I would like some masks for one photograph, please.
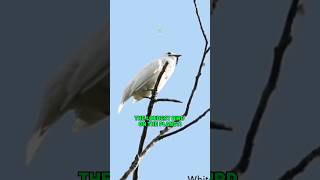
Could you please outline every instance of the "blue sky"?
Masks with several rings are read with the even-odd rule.
[[[181,100],[185,104],[165,103],[157,103],[154,108],[154,115],[181,115],[184,111],[186,102],[190,94],[201,57],[204,43],[195,13],[193,1],[171,1],[167,0],[159,1],[149,1],[145,0],[124,2],[112,0],[111,5],[111,94],[111,111],[110,150],[112,179],[118,179],[129,167],[137,151],[142,129],[137,126],[133,115],[146,115],[148,100],[143,100],[133,104],[129,98],[121,114],[116,113],[124,89],[134,76],[147,64],[162,56],[166,51],[172,51],[182,55],[174,74],[160,93],[158,97],[167,98],[173,98]],[[210,132],[209,125],[210,113],[194,126],[179,134],[158,143],[144,158],[140,167],[140,176],[142,180],[173,179],[186,179],[188,175],[209,175],[210,167]],[[202,76],[186,122],[190,122],[210,106],[210,61],[208,53]],[[198,2],[199,11],[208,37],[210,39],[210,11],[209,0]],[[158,134],[161,128],[153,127],[148,130],[147,143]]]

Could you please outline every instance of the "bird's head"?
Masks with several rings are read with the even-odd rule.
[[[168,52],[165,54],[169,57],[175,57],[176,61],[176,65],[178,62],[179,58],[181,55],[170,52]]]

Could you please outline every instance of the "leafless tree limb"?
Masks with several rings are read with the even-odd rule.
[[[291,31],[293,22],[295,17],[298,12],[304,14],[304,9],[302,4],[299,4],[299,0],[293,0],[290,8],[282,35],[280,41],[275,49],[274,62],[269,80],[267,85],[260,100],[259,105],[250,128],[248,132],[245,146],[244,151],[242,157],[236,167],[234,168],[238,173],[243,174],[247,169],[249,165],[250,160],[250,156],[252,152],[254,144],[253,142],[256,134],[265,109],[272,92],[276,87],[277,82],[280,72],[281,66],[281,62],[285,51],[288,46],[292,40]],[[303,172],[312,161],[320,157],[320,146],[319,146],[308,154],[295,166],[284,173],[278,180],[291,180],[299,174]],[[212,4],[211,15],[216,7],[217,0],[212,0]],[[211,121],[211,128],[218,125]],[[225,125],[222,125],[223,130]]]
[[[282,176],[278,179],[281,180],[291,180],[300,173],[302,173],[309,164],[315,159],[320,157],[320,146],[318,147],[312,151],[299,162],[296,166],[289,170]]]
[[[145,138],[146,138],[147,132],[147,127],[144,127],[140,142],[138,153],[135,158],[128,170],[127,170],[121,178],[121,180],[125,179],[134,171],[133,179],[136,180],[138,179],[138,167],[141,161],[149,150],[159,141],[162,139],[161,137],[166,133],[172,128],[168,127],[164,128],[146,147],[142,150]],[[198,10],[196,0],[193,0],[194,5],[198,21],[205,43],[203,53],[199,67],[198,72],[195,78],[195,82],[186,106],[185,113],[184,111],[183,116],[187,117],[190,107],[190,105],[194,96],[195,91],[196,91],[201,74],[202,70],[202,67],[204,67],[204,61],[206,56],[210,50],[210,48],[208,45],[208,40],[203,27]],[[151,115],[153,106],[156,101],[155,94],[156,91],[154,91],[148,107],[148,113],[147,117]],[[202,117],[204,117],[209,110],[209,109],[206,111],[196,119],[198,121],[196,121],[185,128],[184,129],[199,121]],[[159,82],[163,72],[162,74],[160,73],[160,74],[158,78]],[[156,83],[156,87],[157,85],[159,83]],[[152,101],[152,106],[150,105],[151,103]],[[153,89],[156,90],[156,88]]]
[[[190,107],[190,105],[194,96],[195,91],[196,91],[201,74],[205,58],[207,54],[210,50],[210,46],[208,46],[208,40],[202,24],[198,9],[197,5],[196,0],[193,0],[194,5],[196,13],[196,14],[200,28],[200,29],[205,41],[205,44],[202,57],[201,60],[198,70],[198,72],[196,76],[194,85],[188,100],[185,111],[183,114],[183,116],[187,117]],[[171,128],[170,127],[166,127],[161,131],[160,132],[158,136],[157,136],[149,143],[141,154],[140,157],[148,152],[152,146],[153,147],[159,140],[164,139],[160,137],[164,136]],[[206,112],[205,110],[205,114],[195,122],[183,129],[185,129],[195,123],[203,117],[209,110],[209,108]],[[141,159],[142,158],[138,159],[141,160]]]
[[[147,117],[151,116],[153,109],[153,107],[156,102],[156,98],[158,86],[163,75],[168,65],[168,62],[166,62],[163,67],[158,77],[153,89],[152,90],[152,94],[149,103],[148,108]],[[138,155],[142,152],[145,140],[145,139],[147,135],[148,126],[144,126],[143,129],[143,131],[141,135],[138,151]],[[138,178],[138,165],[134,172],[133,177],[134,180],[137,180]],[[124,176],[123,178],[125,179],[128,178]],[[147,120],[144,122],[148,123],[148,120]]]
[[[194,120],[184,126],[183,127],[176,130],[170,133],[168,133],[162,136],[160,136],[159,140],[161,140],[168,137],[178,133],[186,129],[197,122],[207,114],[210,110],[210,108],[209,108],[205,111],[199,116]]]
[[[280,72],[284,54],[286,49],[292,40],[291,31],[293,22],[295,17],[297,13],[299,0],[293,0],[286,20],[282,35],[278,44],[274,50],[274,58],[270,76],[265,88],[260,99],[259,103],[252,121],[251,125],[247,134],[244,147],[241,157],[237,165],[232,169],[240,175],[245,173],[249,166],[250,160],[254,145],[254,141],[260,125],[262,118],[267,106],[269,100],[272,93],[275,89],[277,84]]]
[[[196,0],[193,0],[194,5],[196,13],[196,14],[198,21],[203,37],[205,41],[205,44],[202,57],[201,62],[198,69],[198,72],[195,78],[195,82],[186,106],[185,112],[184,112],[183,116],[187,116],[190,108],[190,105],[192,101],[194,94],[197,88],[198,82],[201,75],[203,64],[204,66],[204,61],[207,54],[210,50],[210,46],[208,46],[208,40],[202,24],[198,9],[197,5]]]
[[[221,123],[215,122],[210,122],[210,128],[212,129],[223,130],[228,131],[232,131],[233,130],[232,127],[227,126]]]
[[[129,168],[129,169],[121,179],[122,180],[126,179],[131,173],[133,171],[137,168],[142,160],[150,149],[155,146],[156,143],[163,139],[172,135],[174,135],[170,133],[166,134],[165,133],[169,131],[160,131],[159,135],[156,136],[145,148],[139,155],[137,154],[134,160]],[[207,110],[194,120],[190,123],[179,130],[179,132],[180,132],[191,126],[193,124],[197,122],[207,114],[210,110],[211,109],[207,109]],[[179,133],[174,131],[173,133],[175,134]]]
[[[162,98],[155,99],[155,102],[169,102],[182,103],[181,101],[174,99],[163,98]]]

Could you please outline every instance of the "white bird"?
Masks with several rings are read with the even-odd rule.
[[[45,95],[44,95],[38,121],[31,138],[27,145],[26,158],[26,163],[29,164],[33,158],[34,155],[48,132],[48,128],[58,121],[62,115],[71,110],[75,112],[77,118],[74,123],[73,130],[77,131],[82,128],[91,126],[103,119],[108,119],[109,115],[109,94],[110,90],[109,79],[110,75],[109,66],[109,27],[100,32],[77,54],[65,64],[61,70],[48,84]]]
[[[165,56],[149,64],[142,69],[133,79],[125,89],[118,109],[118,113],[120,113],[123,108],[125,102],[131,97],[133,97],[133,101],[135,102],[147,97],[151,97],[152,93],[152,89],[153,89],[160,73],[162,69],[166,62],[168,62],[168,66],[167,66],[165,71],[161,78],[161,79],[157,88],[157,93],[162,89],[169,79],[173,73],[178,62],[180,55],[169,52],[168,51]]]

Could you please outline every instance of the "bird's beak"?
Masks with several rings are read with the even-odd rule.
[[[181,55],[177,55],[179,54],[175,55],[173,55],[177,58],[176,63],[177,66],[179,58]]]

